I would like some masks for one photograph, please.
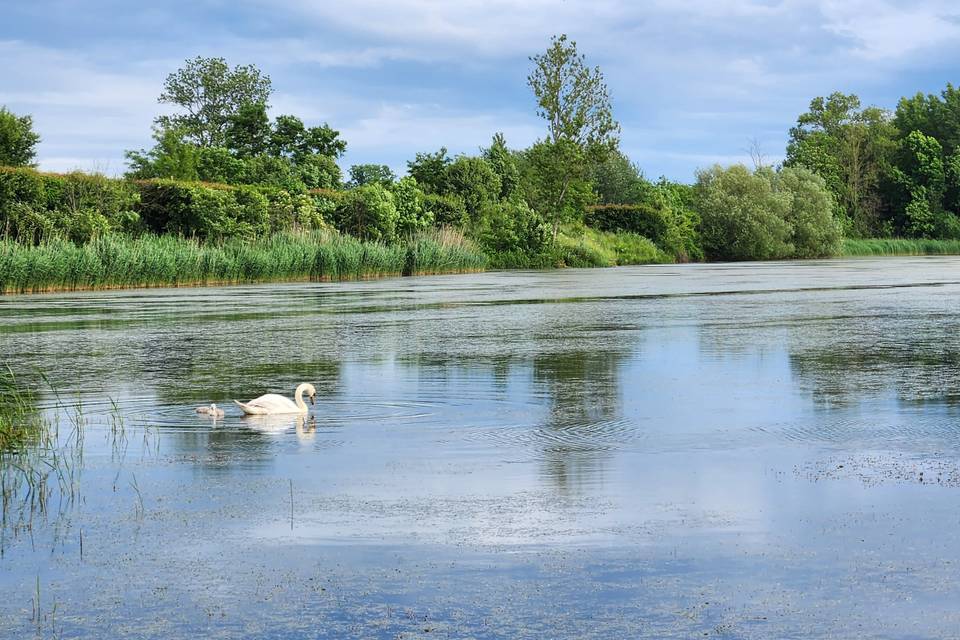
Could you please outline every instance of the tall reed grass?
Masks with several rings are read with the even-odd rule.
[[[0,453],[18,448],[35,436],[38,431],[38,417],[35,409],[33,393],[19,383],[12,370],[8,367],[1,367],[0,372]]]
[[[920,255],[960,255],[960,240],[907,239],[901,238],[879,238],[875,239],[845,239],[843,246],[843,255],[852,257],[859,256],[892,256],[899,255],[903,256]]]
[[[398,244],[367,242],[328,232],[284,233],[253,241],[231,240],[219,244],[171,236],[146,236],[135,238],[117,235],[101,237],[79,246],[67,240],[54,239],[33,247],[8,240],[0,241],[0,291],[7,293],[134,287],[234,284],[271,281],[356,279],[424,273],[473,272],[485,268],[486,258],[457,232],[443,229],[424,233]]]

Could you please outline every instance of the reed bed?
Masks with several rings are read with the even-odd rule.
[[[367,242],[329,232],[285,233],[251,241],[232,240],[221,243],[205,242],[172,236],[145,236],[134,238],[117,235],[100,237],[86,244],[78,245],[64,239],[53,239],[34,247],[9,240],[0,241],[0,292],[9,293],[164,286],[186,286],[305,280],[347,280],[426,273],[450,273],[478,271],[485,267],[487,259],[456,231],[437,230],[418,235],[398,245]]]
[[[874,239],[844,239],[843,256],[908,256],[931,255],[960,255],[960,240],[909,239],[901,238],[878,238]]]
[[[0,455],[6,451],[19,448],[37,434],[38,430],[37,424],[38,417],[34,407],[34,398],[32,392],[20,384],[10,367],[2,367],[0,371]]]

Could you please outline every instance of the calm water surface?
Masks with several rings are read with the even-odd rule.
[[[919,258],[499,273],[347,283],[111,292],[0,298],[0,359],[43,390],[39,403],[60,431],[57,451],[2,465],[6,496],[0,559],[0,637],[212,637],[505,637],[960,638],[960,258]],[[302,380],[316,383],[319,401],[308,419],[244,419],[230,402],[270,391],[288,394]],[[15,480],[25,473],[48,474],[45,505]],[[217,422],[195,414],[194,407],[214,401],[228,412]]]

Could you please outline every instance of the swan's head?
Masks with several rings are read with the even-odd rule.
[[[313,385],[307,384],[305,390],[308,394],[311,405],[315,404],[316,395],[316,391]]]

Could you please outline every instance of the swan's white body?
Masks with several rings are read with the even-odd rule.
[[[199,407],[196,409],[196,413],[210,416],[216,418],[222,417],[225,415],[223,409],[218,408],[216,404],[212,404],[208,406]]]
[[[315,399],[316,391],[311,384],[303,383],[296,388],[293,401],[283,396],[276,394],[267,394],[244,403],[234,400],[237,405],[248,415],[298,414],[304,414],[308,412],[308,408],[303,400],[303,394],[307,393],[312,404]]]

